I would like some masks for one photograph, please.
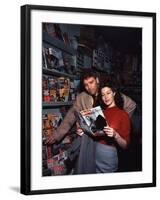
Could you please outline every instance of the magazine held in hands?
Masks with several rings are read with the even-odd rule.
[[[79,123],[80,126],[84,132],[92,136],[103,136],[105,134],[103,130],[106,125],[107,127],[107,123],[102,110],[100,106],[96,106],[98,107],[90,108],[92,109],[83,110],[78,113]]]

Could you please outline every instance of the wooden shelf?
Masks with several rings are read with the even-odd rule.
[[[70,101],[66,102],[43,102],[42,106],[43,104],[43,108],[57,107],[62,106],[71,106],[73,103],[73,101]]]
[[[68,77],[74,79],[76,79],[76,76],[74,75],[69,74],[61,72],[57,71],[59,70],[51,69],[43,68],[43,74],[45,74],[55,76],[61,76]]]

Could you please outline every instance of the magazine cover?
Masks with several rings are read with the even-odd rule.
[[[79,122],[80,126],[84,132],[93,136],[99,136],[104,135],[103,129],[106,125],[107,127],[107,123],[102,110],[100,106],[96,106],[98,107],[90,108],[92,109],[83,110],[78,113]]]

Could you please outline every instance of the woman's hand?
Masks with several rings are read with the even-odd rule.
[[[127,144],[126,140],[122,138],[118,132],[117,132],[112,128],[108,126],[106,126],[106,128],[105,126],[103,130],[107,136],[110,137],[114,138],[114,139],[121,148],[126,149],[127,148]]]
[[[116,131],[112,128],[108,126],[106,126],[106,128],[105,126],[103,130],[108,137],[115,137],[116,135]]]

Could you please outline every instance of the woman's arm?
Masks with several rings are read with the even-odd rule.
[[[115,140],[115,141],[121,148],[126,149],[130,141],[130,129],[131,129],[129,116],[128,115],[126,112],[124,112],[119,115],[119,120],[115,123],[117,123],[116,126],[117,127],[116,130],[113,128],[109,126],[104,127],[104,131],[107,136],[109,137],[113,137]]]
[[[126,140],[122,137],[121,136],[119,133],[112,128],[108,126],[106,127],[105,127],[103,131],[104,131],[107,136],[110,137],[114,138],[116,142],[122,149],[126,149],[128,145]]]

